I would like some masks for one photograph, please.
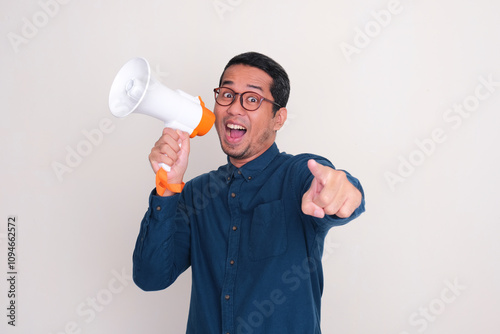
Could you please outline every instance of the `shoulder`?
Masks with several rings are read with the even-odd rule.
[[[292,155],[284,153],[287,157],[284,162],[289,166],[287,167],[295,169],[298,171],[303,170],[308,171],[307,162],[312,159],[323,165],[328,166],[332,168],[335,168],[333,164],[326,158],[322,156],[314,154],[308,153],[303,153],[295,155]]]

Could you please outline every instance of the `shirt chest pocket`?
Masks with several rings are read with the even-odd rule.
[[[249,243],[249,255],[251,260],[261,260],[283,254],[286,250],[287,246],[287,235],[285,219],[284,208],[282,201],[278,200],[272,202],[261,204],[254,209],[253,217],[251,221]]]

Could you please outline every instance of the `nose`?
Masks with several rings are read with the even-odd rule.
[[[235,115],[240,115],[245,113],[247,111],[242,107],[241,98],[241,94],[237,92],[233,101],[230,105],[225,108],[227,108],[226,111],[228,114]]]

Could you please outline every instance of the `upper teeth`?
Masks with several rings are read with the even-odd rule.
[[[244,130],[245,130],[247,129],[242,126],[234,124],[228,124],[227,127],[231,129]]]

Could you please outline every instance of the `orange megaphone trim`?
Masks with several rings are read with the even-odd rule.
[[[198,125],[191,134],[189,138],[193,138],[196,136],[202,136],[206,134],[212,127],[215,121],[215,117],[214,113],[207,108],[206,108],[204,103],[200,97],[197,98],[200,100],[200,105],[202,108],[202,117],[199,124]]]

